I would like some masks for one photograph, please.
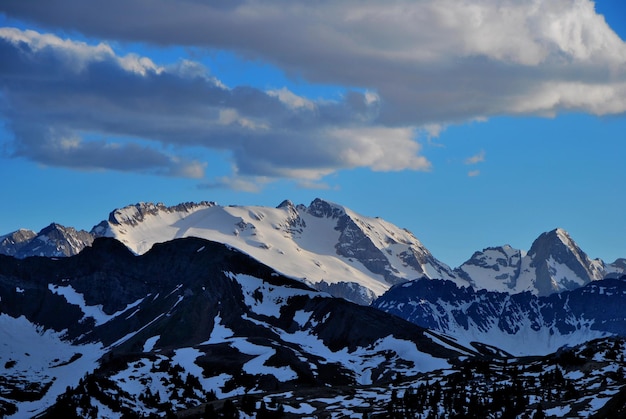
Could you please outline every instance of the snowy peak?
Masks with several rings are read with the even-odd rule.
[[[9,235],[4,236],[0,238],[0,253],[20,258],[32,256],[64,257],[74,255],[78,253],[93,242],[93,236],[89,233],[83,230],[78,231],[72,227],[66,227],[56,223],[52,223],[36,234],[29,230],[19,230]]]
[[[528,253],[515,249],[508,245],[497,247],[490,247],[476,253],[467,261],[455,270],[458,276],[466,280],[476,288],[513,293],[528,291],[538,295],[545,295],[566,290],[572,290],[609,275],[618,277],[626,272],[626,265],[622,266],[618,263],[606,266],[601,260],[591,260],[580,248],[565,230],[558,228],[542,234],[534,241]]]
[[[340,231],[340,237],[335,247],[338,254],[347,258],[358,258],[370,271],[384,276],[387,281],[392,284],[425,276],[432,278],[439,278],[457,280],[456,276],[448,266],[434,258],[431,254],[413,234],[379,218],[366,217],[358,214],[342,206],[318,199],[311,203],[307,212],[317,217],[323,217],[337,220],[336,230]],[[410,268],[410,272],[405,271]]]
[[[603,262],[596,260],[591,260],[578,246],[564,229],[556,229],[539,236],[533,243],[528,253],[532,261],[531,266],[535,268],[536,275],[535,286],[540,296],[565,290],[571,290],[603,277]]]
[[[346,214],[345,208],[339,205],[323,200],[319,198],[315,198],[310,205],[307,210],[308,213],[316,217],[321,218],[329,218],[338,219]]]
[[[282,273],[298,279],[317,288],[329,290],[336,296],[349,296],[352,301],[367,304],[394,284],[425,276],[436,278],[455,279],[455,275],[449,267],[434,258],[430,253],[411,233],[383,220],[360,215],[342,206],[317,198],[309,206],[297,205],[286,199],[275,208],[256,206],[221,206],[212,202],[190,203],[169,207],[159,204],[141,203],[113,211],[108,220],[95,227],[91,232],[96,236],[114,237],[138,254],[146,253],[155,243],[165,242],[176,238],[194,236],[223,243],[245,252]]]
[[[118,225],[126,225],[135,226],[144,221],[147,216],[157,216],[161,213],[172,213],[176,212],[183,213],[191,213],[203,208],[211,207],[217,205],[213,202],[203,201],[199,203],[188,202],[169,207],[161,203],[154,204],[152,203],[140,203],[112,211],[109,216],[109,222]]]
[[[508,245],[496,247],[489,247],[473,254],[471,258],[462,265],[456,271],[459,276],[466,279],[475,286],[483,288],[506,290],[510,290],[515,288],[521,271],[523,256],[523,252]]]

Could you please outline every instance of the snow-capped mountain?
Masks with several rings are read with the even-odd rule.
[[[223,243],[243,251],[284,274],[300,280],[319,290],[366,305],[396,284],[422,277],[452,280],[458,285],[513,294],[526,291],[541,295],[573,289],[604,277],[618,277],[626,273],[626,259],[619,259],[612,264],[606,264],[599,259],[590,259],[563,229],[558,229],[539,235],[527,253],[508,246],[491,247],[475,253],[470,259],[454,270],[435,258],[413,234],[381,219],[360,215],[343,206],[316,198],[308,207],[285,201],[275,208],[256,206],[222,206],[213,202],[185,203],[169,207],[162,204],[141,203],[114,210],[107,219],[94,227],[89,233],[53,224],[36,234],[24,229],[0,238],[0,253],[22,258],[29,256],[69,256],[77,253],[92,242],[94,237],[115,237],[137,254],[143,254],[155,244],[182,237],[194,236]]]
[[[527,253],[509,246],[491,247],[475,253],[471,258],[455,270],[460,277],[465,279],[476,288],[507,292],[512,294],[527,291],[542,295],[574,289],[609,275],[618,276],[626,273],[626,266],[617,264],[606,265],[599,259],[590,259],[563,229],[556,229],[542,234],[535,240]]]
[[[455,338],[459,343],[468,345],[473,341],[485,342],[515,355],[541,355],[553,352],[565,345],[573,346],[597,338],[613,335],[626,337],[626,308],[623,303],[626,296],[626,277],[619,279],[607,279],[592,282],[582,287],[545,296],[538,296],[528,292],[513,294],[483,290],[475,290],[471,287],[460,287],[449,281],[423,279],[395,286],[373,303],[374,307],[398,316],[419,325]]]
[[[0,237],[0,254],[4,254],[21,258],[32,256],[63,257],[77,254],[86,247],[91,245],[94,238],[92,234],[83,230],[78,231],[72,227],[65,227],[56,223],[52,223],[36,234],[33,231],[22,229],[7,235]]]
[[[143,254],[155,244],[176,238],[193,236],[224,243],[241,250],[284,274],[298,279],[317,288],[362,304],[368,304],[392,285],[424,276],[458,281],[462,284],[468,283],[456,277],[451,268],[434,258],[413,234],[381,219],[362,216],[342,206],[315,198],[309,207],[285,201],[276,208],[248,206],[221,206],[212,202],[190,203],[169,207],[159,204],[137,204],[113,211],[108,219],[92,229],[93,235],[115,237],[137,254]]]
[[[0,416],[31,417],[60,400],[60,410],[65,406],[62,395],[69,387],[81,387],[88,378],[91,401],[83,401],[81,417],[95,407],[101,417],[116,417],[128,409],[145,416],[193,407],[212,399],[254,392],[285,391],[296,388],[325,388],[333,386],[386,383],[398,374],[410,375],[447,367],[460,355],[475,356],[477,352],[450,343],[444,344],[420,327],[380,311],[320,293],[223,244],[190,237],[156,245],[142,256],[135,256],[118,241],[102,237],[78,255],[67,258],[29,258],[22,260],[0,254],[0,365],[4,366],[0,387]],[[117,394],[112,406],[101,401]]]

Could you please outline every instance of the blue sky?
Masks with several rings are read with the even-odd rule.
[[[455,267],[484,247],[505,244],[527,250],[539,234],[557,227],[565,228],[589,255],[609,262],[626,255],[626,172],[623,161],[626,151],[626,11],[622,1],[553,0],[521,3],[507,0],[429,1],[263,2],[212,2],[156,0],[149,9],[140,0],[109,1],[96,12],[79,0],[58,0],[38,3],[6,2],[0,6],[0,168],[3,203],[0,210],[0,235],[23,227],[38,230],[53,222],[90,230],[113,209],[141,201],[174,203],[207,200],[225,204],[277,206],[284,198],[308,205],[316,196],[336,202],[365,215],[381,217],[410,230],[442,261]]]

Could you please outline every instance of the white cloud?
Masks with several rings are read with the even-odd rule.
[[[396,171],[409,169],[426,171],[431,168],[430,161],[419,155],[420,145],[414,141],[415,130],[411,128],[387,128],[375,127],[373,128],[359,128],[337,129],[328,133],[334,144],[340,145],[340,159],[349,167],[370,167],[376,171]]]
[[[602,96],[563,92],[579,85],[587,89],[608,88],[616,98],[622,93],[620,85],[626,83],[626,45],[597,13],[591,0],[393,0],[382,2],[375,0],[347,0],[339,2],[296,2],[281,0],[265,1],[241,0],[225,6],[188,0],[155,0],[149,4],[141,0],[110,0],[94,13],[78,0],[59,0],[53,3],[4,2],[0,7],[8,16],[38,21],[47,25],[114,39],[229,50],[248,58],[265,60],[304,80],[358,87],[379,97],[381,123],[403,126],[455,123],[501,114],[552,114],[568,110],[566,101],[546,100],[546,96],[576,96],[576,110],[603,114],[625,112],[626,106],[615,99],[610,106],[604,106]],[[283,97],[279,100],[292,106],[310,109],[311,100],[292,96],[288,90],[279,89],[272,92]],[[366,101],[370,104],[373,96],[367,92]],[[65,10],[76,10],[69,16]]]
[[[293,109],[306,109],[311,111],[315,110],[316,107],[314,102],[303,97],[296,95],[284,87],[280,89],[271,90],[267,91],[268,95],[273,97],[277,97],[280,101],[288,106]]]
[[[465,164],[470,165],[477,164],[485,161],[485,153],[483,149],[482,151],[481,151],[475,155],[470,157],[465,160]]]
[[[480,175],[480,170],[472,170],[474,171],[469,171],[468,173],[468,177],[476,177]]]
[[[427,170],[431,164],[420,154],[420,146],[415,140],[415,127],[388,127],[378,121],[379,98],[375,93],[350,91],[338,101],[313,101],[296,95],[285,88],[267,92],[244,86],[227,89],[202,66],[185,60],[171,66],[159,66],[148,58],[130,54],[119,58],[105,43],[94,46],[31,31],[0,30],[0,46],[6,59],[1,64],[5,99],[9,107],[0,109],[15,137],[12,153],[44,164],[83,169],[103,169],[146,172],[168,176],[203,177],[207,166],[205,162],[184,157],[196,148],[227,151],[232,158],[234,177],[221,178],[217,184],[248,191],[257,190],[260,179],[293,178],[320,187],[320,178],[342,169],[364,167],[378,171]]]
[[[243,0],[218,4],[188,0],[109,0],[95,13],[81,0],[58,0],[54,2],[3,2],[0,9],[6,16],[35,22],[71,33],[116,40],[227,51],[273,65],[299,81],[352,87],[343,98],[330,103],[301,96],[284,87],[263,91],[245,86],[226,86],[199,63],[185,59],[168,66],[138,55],[118,56],[108,44],[93,45],[38,32],[0,28],[4,60],[0,65],[5,99],[11,112],[0,109],[14,133],[20,155],[45,163],[80,164],[48,144],[44,147],[34,139],[51,128],[65,131],[69,139],[86,133],[108,136],[114,143],[117,136],[151,142],[149,164],[163,166],[161,173],[199,175],[202,164],[165,152],[193,147],[230,151],[238,175],[318,181],[324,176],[345,168],[364,167],[381,171],[430,169],[430,163],[422,154],[416,138],[422,130],[435,139],[447,125],[482,120],[498,115],[551,115],[573,111],[601,115],[626,113],[626,45],[595,10],[592,0],[389,0],[357,0],[310,2]],[[176,157],[188,162],[188,170],[175,170]],[[91,163],[114,169],[115,165],[93,157]]]
[[[236,176],[232,177],[226,176],[224,177],[220,177],[211,182],[204,183],[199,185],[199,188],[204,189],[216,189],[221,188],[230,189],[241,192],[256,193],[260,192],[262,188],[269,180],[263,178],[249,179]]]
[[[434,124],[428,124],[424,125],[421,129],[426,132],[427,135],[429,139],[431,139],[438,138],[445,129],[445,128],[446,127],[441,124],[437,124],[433,123]]]

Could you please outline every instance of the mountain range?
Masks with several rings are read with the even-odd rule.
[[[77,255],[65,258],[0,256],[0,367],[0,416],[14,418],[103,417],[331,417],[361,416],[410,418],[419,416],[506,417],[544,413],[559,416],[603,417],[626,409],[626,394],[624,390],[626,341],[622,336],[597,339],[542,357],[516,358],[497,348],[477,341],[465,346],[442,334],[421,327],[386,312],[333,297],[283,275],[230,246],[197,238],[181,238],[154,245],[146,254],[136,255],[114,238],[99,238]]]
[[[318,199],[306,206],[285,201],[276,208],[216,205],[213,201],[172,206],[142,203],[115,210],[89,232],[53,224],[38,233],[22,230],[0,237],[0,367],[0,417],[240,417],[257,417],[442,417],[624,417],[626,413],[626,326],[624,259],[611,264],[588,258],[563,229],[541,234],[527,253],[504,246],[485,249],[454,270],[436,259],[413,234],[380,219],[362,216],[342,206]]]
[[[379,218],[363,216],[343,206],[316,198],[309,206],[295,205],[287,199],[276,208],[252,206],[222,206],[212,202],[186,203],[168,207],[162,204],[140,203],[112,211],[107,220],[100,222],[89,232],[52,224],[36,234],[28,230],[20,230],[0,237],[0,253],[21,258],[36,255],[57,257],[73,255],[90,245],[96,237],[112,237],[118,239],[136,254],[143,254],[155,244],[182,237],[198,237],[227,244],[244,252],[284,274],[306,283],[319,290],[366,305],[396,284],[424,277],[449,280],[458,285],[513,294],[526,291],[542,296],[573,289],[608,276],[618,277],[626,273],[626,259],[619,259],[611,264],[587,256],[564,230],[557,229],[541,234],[533,243],[528,252],[511,248],[507,245],[487,248],[474,253],[471,258],[454,270],[440,261],[411,233]]]
[[[372,306],[434,331],[442,333],[452,338],[459,344],[468,345],[475,341],[489,343],[515,356],[549,354],[565,346],[575,346],[591,340],[608,336],[626,336],[626,311],[622,305],[626,296],[626,277],[619,279],[609,278],[592,282],[578,288],[544,296],[538,296],[528,292],[512,294],[469,287],[460,287],[449,281],[422,279],[396,286],[373,302]]]

